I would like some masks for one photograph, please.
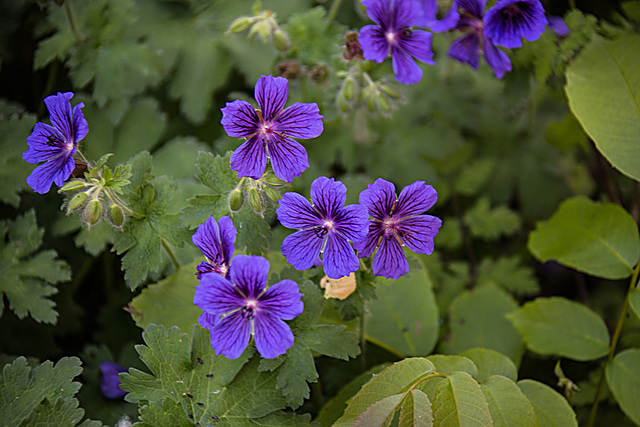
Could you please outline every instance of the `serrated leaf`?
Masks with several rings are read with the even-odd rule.
[[[428,360],[432,362],[437,372],[442,374],[449,375],[457,371],[466,372],[474,378],[478,378],[478,369],[472,360],[461,355],[457,356],[434,354],[427,357]],[[426,393],[432,402],[437,388],[443,379],[442,377],[436,377],[426,382],[420,389]]]
[[[319,6],[305,12],[292,16],[284,27],[291,41],[292,48],[303,63],[308,64],[315,64],[323,61],[335,54],[334,43],[339,43],[346,30],[344,26],[334,23],[330,23],[326,16],[326,8]]]
[[[442,380],[436,389],[432,403],[435,425],[444,426],[488,426],[493,425],[491,416],[487,402],[479,385],[467,372],[455,372],[450,376]]]
[[[627,349],[616,355],[606,366],[606,378],[609,388],[623,411],[636,425],[640,424],[640,409],[638,406],[638,396],[640,396],[640,349]]]
[[[530,380],[523,380],[516,383],[533,406],[540,427],[569,427],[578,426],[575,413],[564,397],[549,387],[536,381]]]
[[[528,249],[534,256],[542,261],[553,259],[572,268],[596,276],[611,279],[619,279],[627,277],[631,274],[640,254],[640,239],[637,226],[631,216],[619,205],[597,203],[579,195],[562,203],[554,215],[547,221],[539,222],[529,236]]]
[[[515,256],[510,257],[502,257],[495,260],[488,258],[484,258],[478,267],[478,275],[476,281],[479,286],[492,283],[513,294],[521,296],[535,295],[539,292],[539,285],[534,275],[534,270],[530,267],[521,265],[520,257]]]
[[[388,396],[378,401],[371,405],[354,421],[353,426],[377,426],[388,427],[393,419],[394,415],[400,404],[404,394],[395,394],[397,395]]]
[[[464,223],[468,226],[473,236],[485,240],[495,240],[504,236],[510,236],[517,232],[520,228],[521,224],[520,218],[517,213],[504,206],[490,207],[490,203],[488,197],[481,197],[474,206],[465,213],[463,219]]]
[[[81,247],[88,253],[96,257],[106,249],[107,245],[113,243],[115,236],[120,232],[106,222],[98,222],[89,229],[82,227],[74,238],[74,242],[77,247]]]
[[[559,297],[540,298],[526,304],[517,311],[511,313],[506,316],[520,333],[529,349],[540,354],[557,354],[574,360],[583,361],[594,360],[607,354],[609,347],[609,335],[608,330],[602,318],[584,305]]]
[[[532,405],[517,385],[512,380],[500,375],[493,375],[486,380],[481,386],[482,391],[487,401],[493,422],[494,427],[512,426],[523,427],[538,427],[538,422]]]
[[[410,427],[414,426],[431,427],[433,426],[433,420],[432,405],[427,395],[423,392],[421,390],[413,389],[406,396],[402,404],[399,422],[399,427]]]
[[[518,304],[510,295],[493,285],[486,285],[470,291],[464,291],[451,303],[449,316],[450,334],[449,339],[441,344],[442,352],[449,354],[456,354],[474,347],[484,347],[498,351],[506,355],[516,362],[520,360],[523,350],[522,339],[517,331],[504,316],[518,308]]]
[[[594,142],[599,151],[618,169],[624,174],[636,180],[640,180],[640,146],[637,141],[640,130],[640,49],[640,36],[634,34],[620,37],[612,41],[606,41],[599,37],[595,37],[578,58],[571,62],[566,73],[567,82],[566,91],[571,109]]]
[[[79,403],[77,399],[73,398],[58,398],[53,404],[46,400],[36,407],[29,417],[24,421],[25,425],[35,426],[36,425],[68,425],[75,426],[84,416],[84,410],[78,407]],[[96,426],[102,426],[102,423],[97,422]]]
[[[491,158],[485,158],[483,159],[477,159],[463,169],[461,173],[456,178],[454,185],[457,191],[461,194],[469,196],[476,194],[480,188],[484,185],[494,168],[494,160]]]
[[[476,365],[478,372],[475,377],[479,382],[483,382],[493,375],[499,375],[507,378],[513,381],[517,381],[517,367],[511,359],[502,353],[491,349],[483,348],[472,348],[459,354],[469,359]]]
[[[17,217],[14,222],[0,220],[0,316],[4,307],[3,294],[7,297],[11,309],[21,320],[28,315],[38,322],[43,323],[55,324],[58,314],[54,309],[55,303],[48,297],[57,293],[57,288],[51,285],[69,280],[71,276],[69,267],[63,260],[58,260],[55,251],[51,250],[36,252],[41,244],[44,230],[37,228],[35,212],[31,210],[21,216]]]

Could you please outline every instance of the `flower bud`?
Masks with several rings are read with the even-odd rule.
[[[258,213],[262,212],[262,203],[261,196],[257,188],[253,187],[249,190],[248,197],[248,199],[251,206],[254,210],[254,211]]]
[[[356,79],[352,76],[348,76],[345,80],[342,87],[342,93],[346,101],[351,102],[355,101],[357,99],[359,88]]]
[[[387,96],[379,92],[378,92],[375,97],[376,108],[381,114],[385,115],[389,115],[393,110],[393,105]]]
[[[64,184],[58,191],[59,192],[73,192],[78,191],[84,189],[86,185],[86,181],[80,180],[73,180]]]
[[[109,211],[111,221],[113,225],[117,227],[121,227],[124,223],[125,217],[123,209],[118,205],[114,204],[110,206]]]
[[[73,196],[69,202],[67,208],[67,213],[71,213],[81,208],[88,196],[86,192],[80,192]]]
[[[287,184],[286,182],[280,179],[275,175],[271,173],[265,173],[261,179],[264,183],[273,186],[279,186]]]
[[[263,189],[266,196],[271,200],[275,202],[279,200],[282,196],[281,195],[278,191],[271,187],[267,186],[266,185]]]
[[[96,224],[100,218],[101,214],[101,205],[100,200],[96,199],[91,199],[88,203],[84,211],[84,220],[87,224],[92,225]]]
[[[236,34],[241,33],[248,29],[252,23],[253,22],[251,18],[245,17],[240,17],[233,21],[230,26],[228,32]]]
[[[337,103],[339,108],[342,112],[346,113],[350,111],[352,107],[352,104],[347,101],[342,93],[339,93],[337,97]]]
[[[283,52],[287,50],[289,46],[289,41],[287,35],[279,28],[274,31],[273,35],[273,39],[274,45],[279,51]]]
[[[388,84],[384,83],[380,83],[382,84],[378,84],[379,89],[383,92],[390,97],[394,99],[398,99],[402,97],[402,94],[399,88],[393,85]]]
[[[241,191],[237,188],[236,188],[230,193],[229,198],[229,207],[231,211],[235,212],[239,211],[242,206],[243,200],[243,196]]]

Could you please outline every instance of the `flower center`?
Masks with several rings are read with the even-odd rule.
[[[334,225],[332,221],[328,220],[326,220],[322,226],[318,226],[313,229],[315,234],[318,238],[322,238],[328,234],[330,230],[334,229]]]
[[[248,299],[246,300],[245,301],[245,305],[242,309],[242,315],[244,319],[253,319],[255,316],[255,312],[257,309],[258,305],[258,301],[254,299]]]
[[[398,221],[397,219],[392,217],[388,217],[383,223],[384,228],[384,232],[387,236],[389,234],[398,235],[401,233],[400,230],[398,226]]]

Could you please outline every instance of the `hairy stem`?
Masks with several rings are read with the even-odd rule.
[[[79,42],[84,43],[87,41],[86,37],[80,32],[76,24],[75,19],[72,12],[70,4],[70,0],[65,0],[64,4],[66,17],[69,23],[70,28],[72,32],[75,37]]]
[[[161,242],[163,247],[167,253],[172,263],[176,269],[176,270],[179,269],[180,265],[175,255],[171,249],[169,245],[164,238],[161,238]]]

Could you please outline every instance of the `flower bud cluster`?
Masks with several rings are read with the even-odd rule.
[[[397,86],[388,83],[383,79],[373,81],[368,73],[359,69],[357,66],[353,66],[346,74],[341,87],[338,92],[336,100],[339,110],[343,113],[347,114],[360,107],[365,107],[369,112],[387,117],[396,109],[398,105],[405,100],[400,90]]]
[[[229,209],[233,212],[239,211],[242,207],[246,200],[253,210],[258,214],[263,215],[266,208],[281,199],[283,190],[288,183],[280,179],[271,172],[267,170],[259,180],[255,180],[247,177],[240,180],[237,186],[228,194]]]
[[[289,49],[289,38],[276,21],[277,14],[271,11],[260,11],[260,4],[254,7],[253,16],[246,16],[240,17],[233,21],[230,26],[228,32],[236,34],[242,33],[248,30],[248,34],[251,39],[258,37],[265,43],[272,42],[278,51],[285,52]]]

